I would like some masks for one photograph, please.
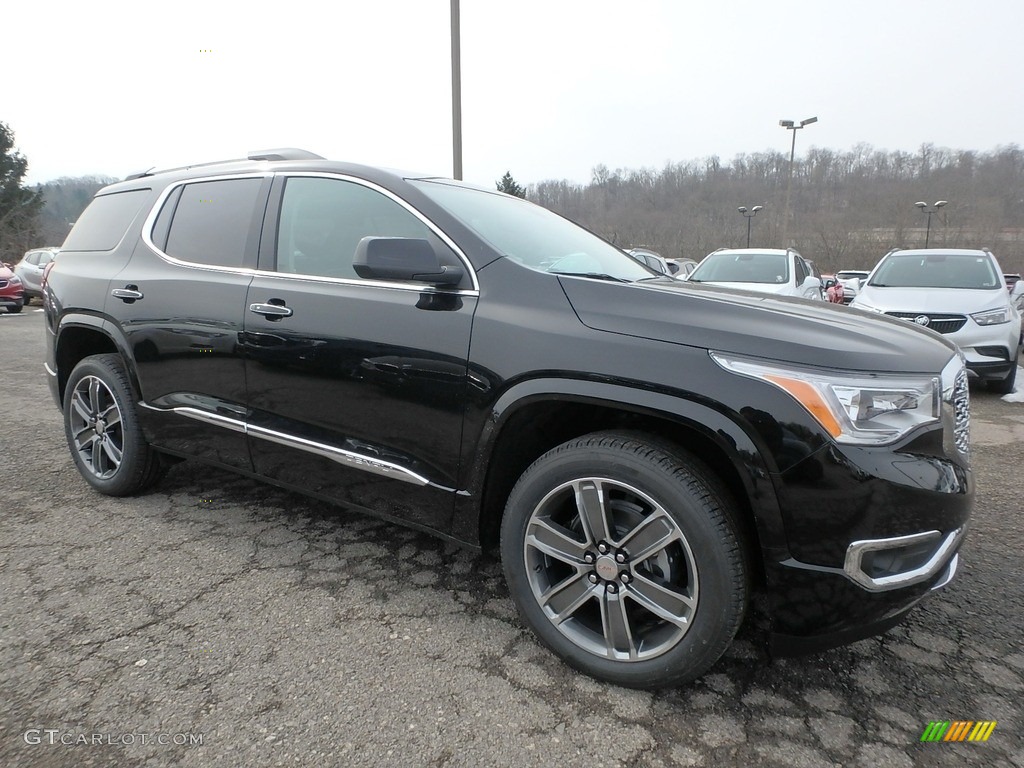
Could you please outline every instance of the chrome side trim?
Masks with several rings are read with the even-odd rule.
[[[56,371],[50,368],[49,364],[46,362],[44,362],[44,368],[49,376],[56,377],[57,375]]]
[[[140,402],[140,407],[153,411],[164,413],[173,413],[241,433],[324,457],[346,466],[420,486],[431,485],[430,481],[420,475],[394,463],[303,438],[248,424],[243,421],[197,409],[183,406],[168,408],[159,408]]]
[[[166,254],[151,239],[152,228],[168,196],[178,187],[187,184],[249,178],[260,178],[279,175],[269,171],[262,171],[186,178],[170,184],[161,191],[146,217],[141,234],[142,240],[149,249],[161,259],[173,265],[201,270],[243,275],[298,279],[409,291],[419,293],[442,293],[448,295],[479,296],[479,284],[476,273],[469,259],[454,241],[429,219],[401,198],[382,187],[366,180],[340,173],[292,171],[280,174],[287,177],[312,177],[331,178],[356,183],[379,192],[400,205],[421,221],[455,252],[464,265],[472,281],[472,289],[458,291],[441,290],[427,284],[414,285],[404,282],[346,279],[312,275],[303,275],[239,267],[216,266],[185,261]]]
[[[962,526],[948,534],[938,545],[929,559],[919,567],[904,572],[876,578],[869,576],[862,568],[862,560],[867,553],[899,548],[934,540],[941,538],[941,533],[935,530],[898,537],[857,541],[850,544],[847,550],[843,570],[850,579],[869,591],[878,592],[905,587],[922,582],[932,577],[948,564],[949,553],[955,550],[967,529]]]
[[[148,410],[164,413],[173,413],[241,433],[246,433],[246,426],[244,421],[239,420],[202,410],[183,406],[179,406],[171,408],[159,408],[140,402],[139,406]]]
[[[251,436],[325,457],[340,464],[383,476],[421,486],[430,485],[429,480],[396,464],[295,436],[285,434],[257,426],[248,425],[247,431]]]

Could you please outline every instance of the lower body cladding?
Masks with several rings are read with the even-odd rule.
[[[820,651],[882,633],[901,621],[915,605],[953,580],[959,565],[959,549],[963,541],[973,496],[973,481],[969,469],[941,457],[865,449],[841,452],[835,447],[823,449],[781,476],[776,476],[790,556],[765,563],[773,626],[771,652],[783,656]]]

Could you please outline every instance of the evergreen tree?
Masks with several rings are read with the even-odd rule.
[[[43,205],[43,197],[40,191],[25,188],[21,183],[29,165],[27,159],[14,149],[14,134],[5,123],[0,122],[0,260],[11,262],[19,260],[24,251],[32,247],[38,215]]]
[[[507,171],[502,178],[497,184],[497,190],[513,196],[526,199],[526,189],[518,184],[511,175],[510,171]]]

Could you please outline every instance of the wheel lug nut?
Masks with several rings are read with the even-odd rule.
[[[589,579],[590,583],[595,584],[598,582],[598,576],[594,573],[590,573],[588,576],[588,581]]]
[[[607,554],[609,548],[607,544],[603,542],[598,544],[598,549],[601,554]]]
[[[620,575],[620,579],[624,584],[628,583],[631,579],[629,573],[623,573]]]
[[[584,558],[583,558],[586,563],[590,564],[594,563],[596,558],[593,553],[588,551],[584,554]]]
[[[624,553],[620,552],[616,554],[615,558],[616,562],[620,563],[624,563],[626,561],[626,557]]]
[[[608,583],[607,588],[608,592],[613,594],[617,593],[618,589],[616,585],[613,583]]]

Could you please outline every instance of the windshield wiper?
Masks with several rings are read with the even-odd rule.
[[[552,271],[551,274],[570,276],[583,277],[602,280],[626,283],[632,282],[627,280],[604,273],[586,272],[574,272]]]

